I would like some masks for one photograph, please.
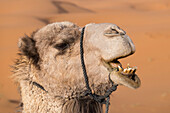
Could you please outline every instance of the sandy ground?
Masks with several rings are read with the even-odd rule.
[[[17,102],[10,102],[10,100],[19,100],[19,96],[16,85],[12,81],[10,77],[11,74],[10,67],[17,56],[17,44],[18,38],[23,36],[25,34],[29,34],[33,31],[49,23],[59,21],[70,21],[76,23],[81,26],[83,26],[88,23],[115,23],[125,30],[132,39],[136,46],[136,53],[128,58],[120,60],[125,68],[127,63],[130,63],[130,65],[139,67],[137,73],[141,79],[142,85],[139,89],[135,90],[120,86],[117,91],[112,94],[111,99],[111,104],[109,113],[170,113],[170,49],[170,1],[168,0],[105,0],[63,0],[59,1],[43,0],[1,0],[0,3],[0,69],[0,113],[14,113],[17,109]]]

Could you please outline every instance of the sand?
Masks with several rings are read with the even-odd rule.
[[[118,90],[111,95],[111,104],[109,112],[110,113],[170,113],[170,75],[169,77],[170,69],[170,24],[170,0],[117,0],[119,1],[111,0],[62,0],[58,1],[44,0],[0,0],[0,38],[1,36],[0,46],[0,113],[13,113],[17,110],[18,102],[12,101],[10,100],[21,100],[17,89],[17,85],[13,83],[10,77],[11,73],[10,66],[17,57],[16,53],[18,52],[17,45],[18,38],[22,37],[25,34],[29,34],[33,31],[44,26],[49,23],[58,21],[70,21],[75,23],[80,26],[90,23],[115,23],[125,30],[131,38],[136,46],[136,54],[120,60],[125,68],[128,62],[130,65],[138,67],[137,73],[141,79],[142,85],[139,89],[133,90],[122,86],[118,87]]]

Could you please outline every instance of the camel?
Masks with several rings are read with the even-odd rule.
[[[55,23],[49,24],[42,28],[36,31],[30,36],[25,36],[19,39],[18,45],[19,49],[19,57],[16,61],[13,67],[13,78],[19,85],[23,109],[22,110],[23,113],[103,113],[103,104],[96,101],[85,94],[87,90],[85,83],[82,69],[80,59],[80,40],[82,28],[70,22],[57,22]],[[85,25],[83,46],[84,50],[84,59],[86,67],[88,77],[89,81],[89,85],[92,90],[92,92],[98,95],[104,95],[107,90],[115,84],[119,85],[123,85],[133,89],[140,87],[140,80],[136,74],[136,67],[128,67],[124,69],[118,59],[127,57],[135,52],[135,47],[133,43],[125,31],[120,28],[116,25],[111,23],[104,23],[98,24],[93,23]]]

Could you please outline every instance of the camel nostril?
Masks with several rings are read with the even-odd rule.
[[[125,31],[121,29],[121,31],[119,31],[120,36],[121,35],[125,35],[127,33]]]
[[[121,35],[125,35],[127,33],[122,32],[118,33]]]

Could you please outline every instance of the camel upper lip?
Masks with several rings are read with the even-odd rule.
[[[122,67],[122,65],[118,60],[118,59],[107,60],[101,59],[102,62],[104,66],[108,69],[108,68],[111,69],[119,67],[118,66]]]
[[[108,65],[109,63],[111,67],[114,68],[120,66],[122,67],[122,64],[117,60],[119,59],[115,59],[108,62]]]

